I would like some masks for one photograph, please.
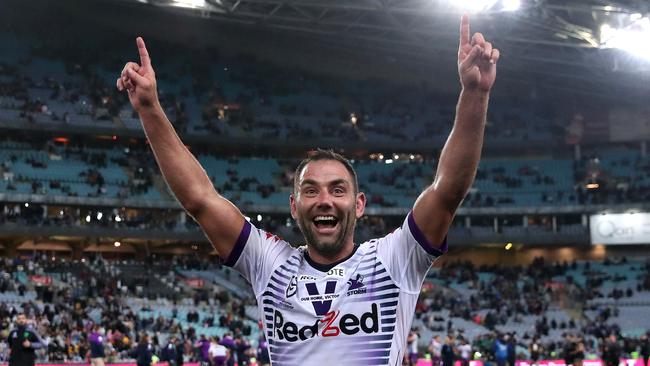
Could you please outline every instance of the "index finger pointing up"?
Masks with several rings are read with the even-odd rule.
[[[461,19],[460,32],[460,45],[462,46],[470,43],[470,31],[469,18],[468,14],[463,14]]]
[[[151,63],[150,58],[143,39],[141,37],[137,37],[136,42],[138,49],[139,54],[142,67],[149,68],[151,67]]]

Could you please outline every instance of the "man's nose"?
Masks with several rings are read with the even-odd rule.
[[[319,194],[317,198],[317,205],[320,207],[331,207],[332,205],[332,196],[328,191],[322,190]]]

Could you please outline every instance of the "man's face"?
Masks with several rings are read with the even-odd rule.
[[[297,185],[294,189],[295,193],[291,197],[291,212],[305,238],[307,245],[326,256],[333,256],[340,252],[348,241],[352,241],[356,220],[362,216],[365,206],[365,196],[361,193],[356,193],[352,176],[341,162],[334,160],[319,160],[308,163],[299,174]]]
[[[27,324],[27,320],[25,315],[23,314],[19,314],[16,319],[16,322],[18,326],[24,326]]]

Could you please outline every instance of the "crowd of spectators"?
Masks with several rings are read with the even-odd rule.
[[[156,71],[162,104],[179,132],[205,132],[228,136],[234,128],[244,132],[261,131],[257,138],[291,140],[328,137],[340,141],[391,141],[397,143],[423,141],[447,135],[453,120],[456,97],[438,93],[424,83],[412,86],[395,85],[389,82],[348,80],[257,60],[249,56],[223,56],[213,49],[192,49],[190,53],[177,51],[188,46],[152,39],[147,43],[156,55]],[[104,47],[89,52],[88,45],[57,47],[58,41],[44,41],[57,36],[43,33],[41,43],[19,37],[22,42],[39,45],[13,60],[9,59],[0,65],[0,97],[7,97],[0,107],[20,111],[20,117],[32,125],[41,119],[67,124],[81,116],[90,119],[91,125],[118,126],[123,118],[133,117],[126,97],[115,89],[114,80],[126,56],[125,46],[113,40],[102,43]],[[517,141],[526,139],[534,129],[549,130],[537,112],[522,116],[527,109],[522,107],[516,110],[491,114],[488,135]],[[63,71],[53,66],[52,75],[37,69],[49,63],[63,65]],[[540,104],[517,96],[512,105]],[[33,89],[44,91],[34,94]]]
[[[463,344],[471,343],[471,358],[494,361],[497,365],[514,364],[509,359],[530,360],[534,363],[543,359],[564,359],[567,365],[581,365],[581,360],[601,358],[606,365],[618,366],[620,358],[642,358],[647,360],[650,355],[649,334],[631,334],[615,322],[619,312],[618,306],[595,306],[589,300],[600,299],[611,299],[615,301],[633,296],[638,293],[650,291],[650,262],[639,262],[640,274],[634,277],[637,287],[619,288],[615,286],[607,292],[601,291],[605,284],[618,284],[627,277],[596,270],[592,261],[577,262],[549,263],[540,257],[526,267],[476,266],[469,262],[450,263],[429,277],[442,283],[442,289],[422,293],[416,308],[416,317],[422,320],[422,326],[437,335],[432,339],[428,349],[432,356],[435,364],[444,364],[444,352],[440,352],[444,345],[448,345],[447,356],[455,360],[463,360],[468,355]],[[522,332],[503,329],[513,329],[504,326],[522,323],[524,316],[535,320],[533,325]],[[475,332],[455,324],[454,318],[462,318],[477,327],[485,327],[485,332]],[[627,259],[623,257],[618,260],[605,259],[601,264],[606,267],[628,265]],[[563,310],[576,315],[554,319],[550,308]],[[578,284],[570,274],[580,272],[587,278],[585,284]],[[587,317],[585,310],[596,310],[595,316]],[[449,312],[449,319],[440,315],[443,309]]]
[[[152,312],[160,298],[154,301],[145,301],[139,310],[129,305],[129,298],[137,295],[137,291],[116,273],[114,266],[98,257],[88,261],[86,266],[68,261],[52,261],[46,256],[37,255],[31,258],[4,258],[0,263],[0,295],[15,292],[20,297],[33,290],[35,298],[21,302],[1,302],[0,307],[0,362],[8,360],[8,335],[15,326],[14,321],[19,314],[25,314],[29,320],[29,327],[39,335],[44,346],[36,351],[37,359],[44,362],[82,362],[87,359],[92,333],[96,332],[105,339],[102,344],[107,362],[136,358],[138,345],[150,344],[152,354],[162,360],[192,362],[208,361],[211,357],[205,343],[216,343],[225,347],[223,365],[231,364],[235,361],[242,365],[249,364],[250,359],[256,357],[260,360],[268,359],[265,341],[251,339],[251,321],[246,321],[245,306],[251,304],[251,299],[241,300],[231,298],[227,291],[195,291],[170,302],[174,307],[170,317],[154,317]],[[20,275],[48,274],[59,270],[63,275],[47,286],[38,286],[20,281]],[[214,265],[190,258],[177,257],[166,266],[186,269],[215,269]],[[208,336],[197,331],[197,326],[206,327],[218,326],[229,329],[222,337]],[[193,309],[182,315],[175,306],[190,305]],[[112,269],[104,272],[95,272],[89,268],[105,266]],[[150,260],[138,263],[139,266],[151,266]],[[205,309],[200,317],[196,309]]]
[[[6,183],[4,190],[9,193],[18,191],[17,184],[29,184],[31,194],[125,198],[136,198],[150,191],[158,191],[155,199],[168,201],[173,199],[162,184],[154,185],[160,174],[148,146],[121,143],[110,148],[89,145],[81,140],[76,139],[60,146],[48,141],[36,141],[27,145],[22,150],[8,149],[0,166],[0,175]],[[558,185],[553,177],[545,175],[533,166],[524,165],[516,172],[508,172],[502,168],[478,169],[475,186],[464,200],[464,207],[492,207],[522,205],[517,199],[517,194],[536,195],[535,199],[528,204],[611,204],[631,202],[644,202],[646,193],[645,180],[627,176],[619,176],[605,180],[598,178],[598,186],[590,186],[582,177],[582,166],[574,163],[574,170],[564,172],[577,178],[571,187]],[[378,165],[383,161],[356,161],[356,165],[372,169],[367,178],[359,182],[361,189],[368,194],[368,204],[374,207],[399,207],[414,199],[430,180],[435,170],[435,159],[393,163],[387,168]],[[277,192],[291,192],[293,170],[299,159],[284,159],[280,170],[272,171],[273,181],[262,181],[257,177],[243,174],[231,168],[224,177],[210,173],[210,177],[218,191],[241,203],[252,203],[249,196],[245,199],[241,198],[243,192],[256,192],[260,203]],[[61,161],[86,165],[77,175],[66,178],[46,178],[49,169],[55,177]],[[41,177],[26,175],[14,167],[17,163],[26,164],[43,173]],[[119,179],[108,177],[101,170],[106,168],[122,169],[124,173]],[[202,148],[197,150],[202,156],[222,157]],[[84,184],[88,186],[87,192],[78,192],[73,184]],[[35,151],[47,151],[47,159],[33,157]],[[501,188],[481,188],[487,180]],[[522,184],[524,178],[529,186],[521,192],[517,190]]]
[[[254,339],[252,325],[256,319],[247,318],[246,306],[254,304],[254,299],[234,299],[228,292],[216,289],[209,291],[193,290],[175,299],[146,299],[138,289],[138,284],[152,287],[134,272],[122,273],[120,265],[128,263],[163,273],[166,269],[218,271],[218,266],[196,256],[179,256],[167,261],[150,257],[146,261],[111,262],[98,256],[81,262],[51,259],[45,255],[36,254],[30,257],[3,259],[0,263],[0,297],[11,292],[23,300],[0,303],[0,362],[7,357],[7,337],[18,314],[26,314],[34,331],[39,334],[45,347],[36,351],[40,361],[83,361],[87,358],[93,332],[102,335],[106,360],[123,360],[136,357],[138,347],[145,348],[162,360],[220,362],[212,364],[247,364],[268,362],[268,346],[263,338]],[[423,291],[416,307],[416,318],[421,321],[408,338],[408,349],[415,359],[429,352],[435,365],[448,365],[456,359],[465,363],[476,358],[502,365],[511,364],[514,359],[536,360],[561,358],[574,365],[585,359],[602,358],[609,366],[617,358],[648,357],[648,335],[632,336],[609,318],[616,317],[617,307],[603,307],[595,318],[573,317],[554,319],[549,310],[563,305],[568,310],[574,309],[567,302],[578,302],[587,309],[589,297],[598,296],[598,288],[606,281],[618,281],[615,276],[606,277],[591,268],[593,261],[550,263],[539,257],[527,266],[477,266],[469,262],[455,262],[433,270],[427,280],[442,284],[437,291]],[[520,322],[523,317],[535,317],[535,327],[523,333],[499,330],[507,323]],[[29,275],[49,275],[55,277],[55,282],[42,287],[25,280]],[[650,280],[650,263],[646,263],[637,288],[629,291],[647,291]],[[455,324],[453,318],[462,318],[487,331],[474,334]],[[173,305],[170,316],[153,315],[161,300]],[[226,327],[228,331],[219,337],[198,332],[205,327]],[[575,283],[569,273],[582,270],[589,280],[585,286]],[[628,263],[624,258],[615,262],[608,259],[601,265],[612,266]],[[424,328],[439,334],[431,339],[424,339]],[[627,296],[626,289],[623,294],[611,292],[600,296]],[[141,306],[134,308],[132,298],[139,298]],[[181,278],[176,274],[169,279],[176,283]],[[457,291],[468,291],[469,297],[458,295]],[[184,305],[191,305],[188,311],[178,310]],[[557,284],[560,277],[565,278],[563,285]]]

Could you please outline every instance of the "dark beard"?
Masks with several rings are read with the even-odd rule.
[[[355,220],[354,212],[346,214],[346,222],[340,222],[342,228],[335,240],[333,244],[323,244],[316,239],[315,231],[311,230],[311,222],[307,222],[302,218],[296,221],[305,239],[307,245],[312,248],[325,257],[332,257],[339,253],[343,248],[347,236],[350,232],[354,232]]]

